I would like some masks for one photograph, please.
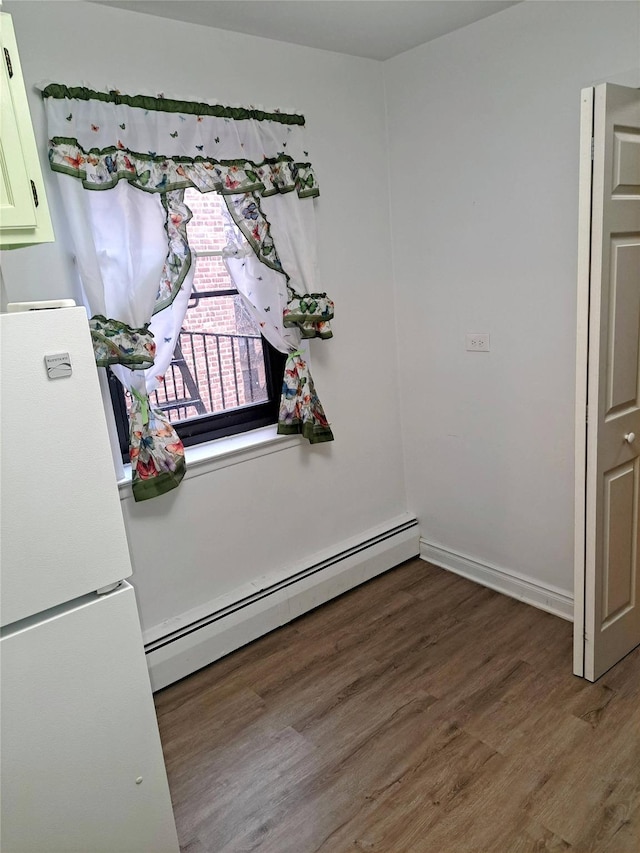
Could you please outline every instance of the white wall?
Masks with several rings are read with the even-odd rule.
[[[3,8],[13,14],[27,82],[49,79],[180,96],[299,109],[307,116],[309,146],[321,183],[318,219],[322,283],[338,304],[334,340],[313,346],[315,380],[337,436],[334,445],[288,450],[185,481],[179,490],[147,504],[124,503],[144,627],[149,628],[270,572],[309,561],[311,555],[400,514],[407,507],[418,512],[425,541],[566,591],[572,591],[573,424],[579,88],[607,79],[638,86],[640,7],[634,2],[526,2],[382,64],[77,2],[6,2]],[[63,221],[51,192],[58,243],[3,255],[3,272],[10,300],[73,295],[74,277]],[[493,350],[487,355],[464,352],[466,331],[489,331]],[[38,135],[45,140],[42,105],[34,92],[30,101]],[[399,412],[402,416],[408,501],[403,486]],[[394,300],[401,346],[394,343]],[[392,232],[385,170],[389,164]],[[392,288],[391,248],[396,282]]]
[[[184,481],[179,490],[144,504],[124,503],[143,625],[147,629],[267,573],[308,562],[312,555],[401,514],[406,508],[402,466],[393,319],[388,199],[384,177],[386,160],[382,64],[79,2],[6,2],[2,8],[13,15],[26,84],[46,79],[118,88],[126,92],[164,92],[170,96],[298,109],[306,115],[309,147],[323,193],[317,204],[320,266],[323,286],[336,301],[335,337],[331,342],[312,344],[314,379],[337,438],[334,444],[290,449]],[[74,295],[74,277],[64,226],[50,182],[50,195],[58,241],[54,244],[2,254],[3,274],[10,301]],[[34,92],[29,101],[48,176],[42,105]]]
[[[574,372],[579,116],[580,88],[605,80],[640,86],[640,4],[628,2],[526,2],[386,62],[385,67],[391,190],[392,231],[400,342],[400,374],[409,504],[418,515],[423,539],[483,564],[521,573],[538,583],[572,591]],[[490,332],[490,354],[465,353],[465,332]]]

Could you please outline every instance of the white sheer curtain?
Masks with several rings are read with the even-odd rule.
[[[285,366],[278,422],[278,432],[282,434],[301,434],[312,443],[332,441],[333,434],[316,391],[308,366],[307,346],[301,347],[303,338],[330,337],[329,321],[333,316],[333,304],[324,293],[315,293],[314,285],[317,280],[317,268],[314,243],[308,241],[307,235],[315,233],[315,225],[310,206],[304,205],[308,212],[306,223],[299,218],[294,199],[289,204],[289,196],[265,199],[263,205],[277,249],[277,264],[287,270],[287,274],[260,261],[236,223],[240,220],[234,209],[247,204],[247,200],[229,196],[226,201],[230,212],[227,231],[228,238],[225,264],[250,313],[264,336],[274,348],[288,356]],[[300,294],[313,295],[308,304],[316,305],[316,315],[308,312],[295,323],[288,323],[292,305],[300,306]]]
[[[158,386],[171,360],[187,307],[194,270],[189,269],[175,299],[154,315],[161,281],[167,258],[167,211],[160,195],[141,192],[123,180],[106,192],[87,192],[79,182],[60,175],[59,185],[72,236],[85,304],[91,316],[91,325],[98,361],[103,366],[110,364],[114,373],[132,396],[130,416],[130,451],[133,473],[134,495],[138,501],[150,498],[169,490],[179,483],[185,471],[182,443],[165,416],[150,405],[149,396]]]

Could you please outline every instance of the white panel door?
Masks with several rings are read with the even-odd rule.
[[[9,853],[178,853],[178,844],[155,714],[132,587],[125,583],[120,589],[104,596],[88,595],[73,607],[61,607],[39,622],[27,620],[1,632],[0,649],[2,660],[2,686],[0,713],[2,751],[0,849]]]
[[[581,268],[588,277],[588,350],[586,376],[587,430],[577,444],[586,450],[584,510],[578,507],[577,517],[583,526],[583,545],[578,541],[577,553],[583,562],[583,592],[577,589],[576,612],[576,644],[584,646],[576,654],[576,673],[594,681],[640,642],[640,603],[637,596],[640,577],[640,144],[640,91],[608,84],[591,89],[593,130],[589,238],[581,240],[581,254],[589,251],[590,261],[582,260]]]

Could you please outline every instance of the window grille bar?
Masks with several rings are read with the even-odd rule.
[[[247,350],[247,362],[249,382],[251,398],[253,401],[254,397],[253,380],[251,360],[251,351],[252,347],[251,343],[247,340],[246,352]]]
[[[222,408],[226,410],[226,404],[224,383],[222,373],[222,367],[220,351],[220,340],[221,335],[216,335],[217,360],[218,364],[220,386],[222,402]]]
[[[259,335],[241,335],[181,330],[174,353],[174,358],[158,389],[151,395],[155,406],[162,411],[174,412],[179,420],[185,420],[191,417],[225,410],[234,404],[229,399],[229,388],[225,386],[223,371],[221,347],[228,345],[231,350],[232,367],[236,406],[245,405],[240,401],[241,373],[243,379],[247,373],[250,397],[245,403],[253,403],[257,394],[264,389],[254,380],[253,369],[256,359],[260,362]],[[215,405],[215,377],[211,370],[212,343],[215,347],[215,351],[222,408]],[[202,360],[205,375],[198,375],[197,342],[203,346]],[[242,366],[246,361],[246,371]],[[207,385],[201,388],[202,382]]]
[[[238,291],[234,288],[221,289],[217,290],[198,291],[194,288],[190,296],[189,309],[193,308],[198,304],[201,299],[208,298],[214,298],[228,296],[234,297],[238,295]]]
[[[230,341],[232,359],[234,380],[235,387],[236,405],[240,405],[239,392],[238,375],[236,358],[235,345],[236,341],[232,338]]]
[[[208,353],[208,343],[205,335],[203,335],[203,345],[205,360],[207,383],[210,411],[215,411],[213,390],[212,386],[210,368]]]
[[[190,344],[191,352],[191,357],[192,367],[191,374],[193,377],[197,377],[197,363],[195,349],[194,337],[194,333],[190,332],[188,334]],[[182,333],[182,330],[178,339],[178,346],[180,346],[180,342]],[[197,382],[197,378],[195,381]],[[185,361],[186,364],[186,358]]]

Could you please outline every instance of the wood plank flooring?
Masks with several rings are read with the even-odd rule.
[[[155,695],[156,705],[181,848],[186,853],[364,853],[532,853],[536,851],[572,851],[576,853],[640,853],[640,649],[632,653],[594,685],[572,676],[572,625],[416,559],[398,567]]]

